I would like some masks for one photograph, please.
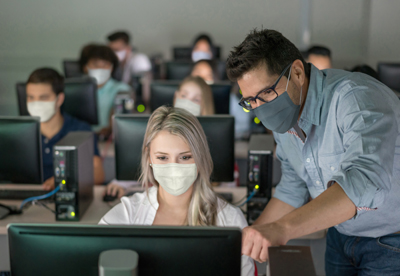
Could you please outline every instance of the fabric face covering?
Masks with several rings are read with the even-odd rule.
[[[117,55],[118,59],[120,62],[124,60],[125,59],[127,54],[126,50],[119,50],[121,51],[116,51],[115,54]]]
[[[186,110],[195,116],[200,116],[201,112],[201,106],[191,101],[186,99],[176,98],[175,104],[174,107],[179,108],[185,109]]]
[[[210,53],[201,51],[194,51],[196,52],[192,52],[192,58],[193,62],[196,62],[200,60],[210,60],[212,59],[212,55]]]
[[[40,117],[40,122],[46,122],[50,120],[55,114],[56,110],[56,104],[57,98],[53,101],[39,101],[29,102],[27,103],[27,107],[28,111],[31,116]]]
[[[191,164],[183,164],[171,163],[169,164],[151,164],[153,169],[153,173],[154,177],[164,190],[170,194],[175,196],[179,196],[187,191],[197,178],[197,168],[195,163]]]
[[[102,85],[108,81],[108,80],[111,76],[111,69],[88,69],[88,75],[96,79],[96,81],[98,85]]]
[[[279,96],[275,100],[266,103],[254,109],[255,114],[266,128],[278,133],[285,133],[293,127],[297,121],[300,111],[301,103],[302,87],[300,94],[300,105],[295,105],[287,93],[287,89],[290,78],[291,69],[290,68],[288,81],[286,87],[285,92]]]

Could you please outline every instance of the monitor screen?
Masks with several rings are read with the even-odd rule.
[[[75,78],[84,76],[83,72],[81,71],[79,61],[77,60],[63,60],[63,64],[64,76],[67,78]]]
[[[61,109],[74,117],[75,117],[92,125],[98,125],[97,102],[97,85],[95,79],[87,77],[83,77],[81,78],[75,78],[65,79],[65,89],[64,87],[65,99]],[[26,103],[26,83],[21,82],[16,85],[19,109],[20,116],[29,116]]]
[[[177,47],[173,47],[173,54],[174,60],[182,60],[191,61],[192,59],[192,48],[191,46],[187,47],[183,46],[175,46]],[[221,53],[221,47],[219,46],[214,46],[215,50],[215,59],[220,59]]]
[[[163,105],[167,105],[172,106],[173,102],[174,94],[178,89],[180,82],[174,81],[155,81],[151,83],[151,93],[150,106],[152,111]],[[215,110],[216,114],[229,114],[230,102],[230,98],[231,84],[228,82],[222,82],[210,85],[213,95]]]
[[[6,117],[0,116],[0,182],[5,183],[28,184],[39,184],[43,183],[42,161],[40,122],[38,117]]]
[[[119,180],[138,180],[140,173],[141,151],[148,120],[150,115],[115,115],[113,119],[113,126],[115,146],[116,178]],[[203,116],[197,117],[204,130],[210,149],[211,156],[214,164],[214,169],[211,177],[212,181],[218,182],[225,181],[233,181],[234,165],[234,117],[227,115],[216,115],[212,116]]]
[[[378,73],[380,81],[386,85],[390,88],[400,92],[400,63],[378,63]]]
[[[104,251],[115,249],[128,249],[136,251],[139,256],[139,276],[178,275],[226,275],[239,276],[241,272],[241,232],[239,228],[195,227],[138,226],[58,225],[22,224],[9,224],[8,232],[11,272],[13,276],[28,275],[55,276],[81,276],[98,276],[99,255]]]

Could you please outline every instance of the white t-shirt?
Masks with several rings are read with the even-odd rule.
[[[151,63],[149,59],[145,54],[139,53],[129,53],[123,69],[122,77],[122,81],[125,83],[129,83],[131,79],[132,75],[139,74],[145,72],[147,72],[151,70]]]
[[[107,225],[152,225],[154,221],[158,207],[157,194],[158,189],[155,187],[151,187],[148,191],[148,198],[146,192],[136,193],[129,197],[122,197],[121,202],[104,215],[98,224]],[[248,225],[244,216],[240,209],[229,204],[224,205],[224,202],[220,199],[218,199],[219,210],[217,216],[217,226],[226,227],[238,227],[242,229]],[[249,256],[242,255],[242,263],[241,276],[254,276],[254,262]]]

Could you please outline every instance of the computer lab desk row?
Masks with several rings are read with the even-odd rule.
[[[7,225],[10,223],[27,223],[70,224],[97,224],[100,220],[113,206],[112,204],[104,202],[102,199],[105,186],[94,186],[94,199],[90,206],[86,211],[80,221],[76,222],[63,222],[55,221],[55,216],[53,213],[41,206],[35,205],[30,206],[20,215],[11,215],[0,221],[0,271],[9,271],[9,258],[7,232]],[[246,196],[248,190],[244,187],[237,187],[233,188],[229,187],[215,187],[214,190],[218,193],[232,193],[233,197],[233,202],[236,202]],[[300,238],[301,239],[319,239],[325,237],[325,231],[320,231]],[[0,203],[8,205],[13,205],[18,206],[22,201],[10,200],[1,200]],[[133,187],[128,191],[139,191],[143,189],[140,187]],[[48,207],[54,209],[54,204],[48,204]],[[246,206],[242,206],[243,211],[246,211]]]

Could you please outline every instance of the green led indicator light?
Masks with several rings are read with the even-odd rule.
[[[71,216],[74,217],[75,216],[75,212],[71,212]]]
[[[259,185],[257,185],[256,184],[255,189],[259,189]]]
[[[66,181],[64,180],[62,180],[62,184],[66,184]]]
[[[243,107],[243,111],[247,113],[250,112],[250,111],[244,108]]]
[[[60,152],[60,157],[63,157],[63,152]]]
[[[145,106],[141,104],[137,106],[137,111],[141,113],[145,111]]]
[[[256,116],[254,119],[254,121],[257,125],[258,124],[261,122]]]

